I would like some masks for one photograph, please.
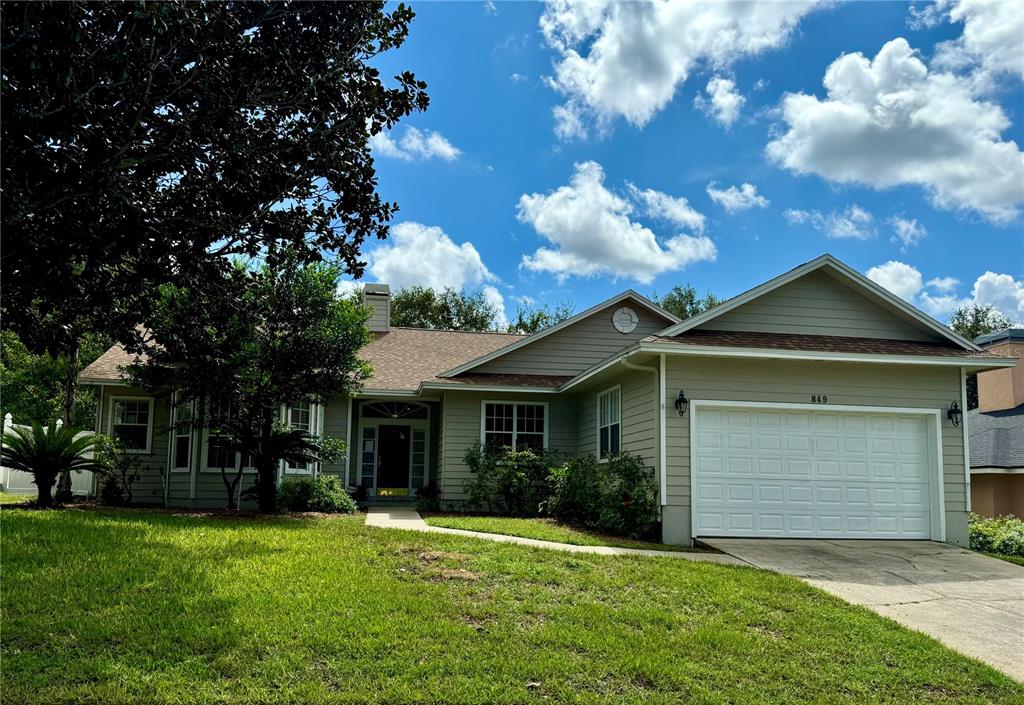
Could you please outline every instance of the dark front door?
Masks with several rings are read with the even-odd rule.
[[[377,486],[379,495],[381,489],[395,489],[407,492],[410,482],[410,453],[411,431],[410,426],[389,425],[380,425],[378,429]],[[401,492],[394,492],[389,494],[398,494]]]

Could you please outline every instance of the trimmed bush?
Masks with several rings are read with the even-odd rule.
[[[541,505],[550,497],[551,487],[549,476],[551,468],[561,462],[561,458],[556,451],[546,449],[542,451],[524,450],[518,451],[510,448],[494,449],[483,448],[478,443],[467,451],[465,458],[472,477],[464,483],[468,507],[492,514],[523,517],[537,516],[541,511]]]
[[[1024,557],[1024,520],[1008,515],[995,518],[988,518],[972,513],[969,520],[969,527],[970,547],[975,550],[1010,556]]]
[[[576,457],[550,472],[551,494],[542,507],[545,512],[564,522],[590,528],[604,533],[633,538],[653,538],[660,520],[660,509],[653,469],[646,466],[640,456],[624,453],[612,457],[606,462],[600,463],[592,456]]]
[[[311,479],[287,480],[282,483],[278,491],[278,500],[281,506],[289,511],[304,512],[308,511],[351,514],[357,511],[356,504],[335,475],[321,475]]]
[[[441,495],[440,490],[434,481],[430,481],[427,485],[417,489],[415,494],[417,511],[421,513],[439,511],[441,507]]]

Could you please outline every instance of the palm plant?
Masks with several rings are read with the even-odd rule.
[[[97,442],[97,437],[92,435],[76,436],[78,432],[72,427],[59,425],[52,422],[45,428],[38,422],[33,422],[31,427],[13,427],[3,438],[0,460],[4,466],[32,474],[38,489],[37,505],[41,507],[53,507],[52,489],[60,473],[66,471],[91,471],[102,472],[105,468],[87,455]]]

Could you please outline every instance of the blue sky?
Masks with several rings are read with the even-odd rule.
[[[1016,321],[1024,321],[1024,156],[1024,13],[1012,3],[947,0],[937,5],[865,2],[732,4],[412,3],[417,14],[407,44],[377,62],[385,76],[407,68],[428,83],[431,106],[373,140],[382,195],[401,206],[389,241],[367,245],[367,281],[481,289],[512,316],[519,302],[573,303],[577,312],[628,287],[649,295],[684,283],[728,297],[828,251],[941,320],[964,302],[992,303]]]

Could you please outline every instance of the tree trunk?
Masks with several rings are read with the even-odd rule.
[[[255,459],[257,474],[256,486],[258,509],[261,513],[275,513],[277,509],[277,465],[273,458],[269,458],[266,454],[270,444],[269,440],[273,432],[273,411],[265,408],[261,422],[261,435],[260,452]]]
[[[242,477],[243,471],[240,465],[232,480],[229,480],[226,472],[226,468],[222,465],[221,470],[221,476],[227,491],[227,508],[229,511],[237,509],[237,505],[235,501],[237,487]]]
[[[51,508],[54,504],[52,493],[52,488],[56,479],[54,475],[46,473],[35,473],[34,483],[37,484],[38,493],[37,498],[37,505],[42,508]]]
[[[68,368],[65,382],[64,421],[65,426],[74,427],[76,422],[76,403],[79,368],[79,339],[75,335],[67,352],[68,360]],[[64,470],[60,475],[57,487],[57,502],[62,503],[70,502],[72,498],[72,484],[70,471]]]

